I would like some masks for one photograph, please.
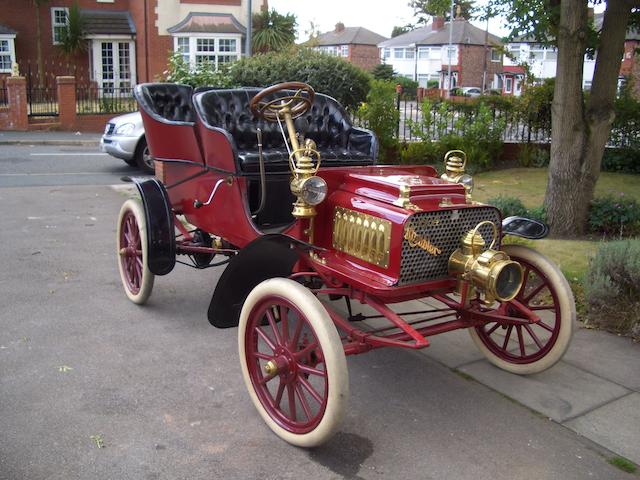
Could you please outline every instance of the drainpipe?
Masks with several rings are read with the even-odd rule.
[[[252,0],[247,0],[248,9],[247,14],[247,31],[245,49],[245,54],[248,58],[252,56]]]
[[[454,15],[454,0],[451,1],[450,16],[449,41],[448,48],[448,87],[446,91],[446,95],[447,99],[450,95],[450,91],[452,87],[451,74],[451,67],[452,55],[451,51],[452,47],[453,25]]]

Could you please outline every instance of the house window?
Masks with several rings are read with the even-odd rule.
[[[531,62],[532,61],[543,61],[544,59],[544,50],[542,49],[531,49],[529,54]]]
[[[394,48],[393,51],[394,56],[393,54],[394,59],[413,59],[415,54],[415,50],[412,48]]]
[[[61,40],[62,32],[67,28],[68,20],[68,8],[52,8],[51,13],[53,44],[55,45],[59,44]]]
[[[496,49],[491,48],[491,61],[494,62],[500,62],[502,58],[502,56],[500,52]]]
[[[174,51],[180,53],[182,57],[192,68],[203,63],[207,62],[213,65],[217,69],[219,65],[232,62],[240,58],[240,37],[228,37],[206,36],[208,37],[174,37]]]
[[[341,48],[341,56],[347,58],[349,55],[349,46],[347,45],[342,45]]]
[[[406,48],[405,51],[405,58],[408,59],[414,59],[415,54],[415,50],[412,48]]]
[[[547,49],[546,51],[545,60],[550,61],[556,61],[557,59],[557,51],[556,51],[552,49]]]
[[[521,47],[518,45],[513,45],[515,46],[510,46],[509,49],[511,56],[516,62],[519,61],[521,53]]]
[[[0,72],[5,73],[10,73],[12,70],[12,66],[15,61],[14,38],[0,38]]]
[[[394,48],[393,51],[394,55],[394,59],[400,59],[404,58],[404,49],[402,48]]]
[[[190,61],[190,42],[188,37],[178,37],[176,40],[176,52],[180,53],[184,62],[188,64]]]
[[[387,59],[390,58],[391,54],[391,52],[390,48],[385,48],[383,49],[382,50],[382,57],[383,59]]]

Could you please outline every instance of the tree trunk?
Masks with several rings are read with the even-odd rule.
[[[558,63],[552,110],[552,127],[551,160],[549,168],[549,180],[545,197],[545,204],[550,225],[555,236],[574,236],[584,234],[587,222],[589,207],[598,177],[604,148],[609,137],[614,114],[613,107],[617,85],[617,79],[623,52],[625,35],[632,6],[636,3],[628,0],[609,0],[604,18],[591,92],[586,109],[583,102],[582,85],[583,68],[587,31],[587,3],[583,0],[562,0],[558,40]]]

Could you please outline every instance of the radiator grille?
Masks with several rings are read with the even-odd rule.
[[[482,221],[489,220],[493,222],[500,228],[501,221],[499,212],[495,209],[490,207],[479,207],[454,210],[423,212],[412,215],[405,225],[405,234],[411,228],[420,237],[427,240],[433,246],[441,250],[440,254],[434,255],[415,245],[415,241],[411,243],[406,239],[403,240],[400,274],[398,285],[403,285],[439,279],[448,277],[448,260],[450,256],[460,245],[460,241],[462,236]],[[479,230],[488,248],[492,240],[492,227],[484,224]],[[494,248],[499,249],[499,239]]]

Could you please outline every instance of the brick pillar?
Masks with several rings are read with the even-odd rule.
[[[62,130],[72,130],[76,128],[76,80],[74,76],[61,76],[56,77],[58,106],[59,110],[59,115],[58,119]]]
[[[11,130],[22,131],[28,130],[27,90],[26,85],[26,79],[23,77],[7,77],[5,81],[7,90],[9,114],[8,128]]]

